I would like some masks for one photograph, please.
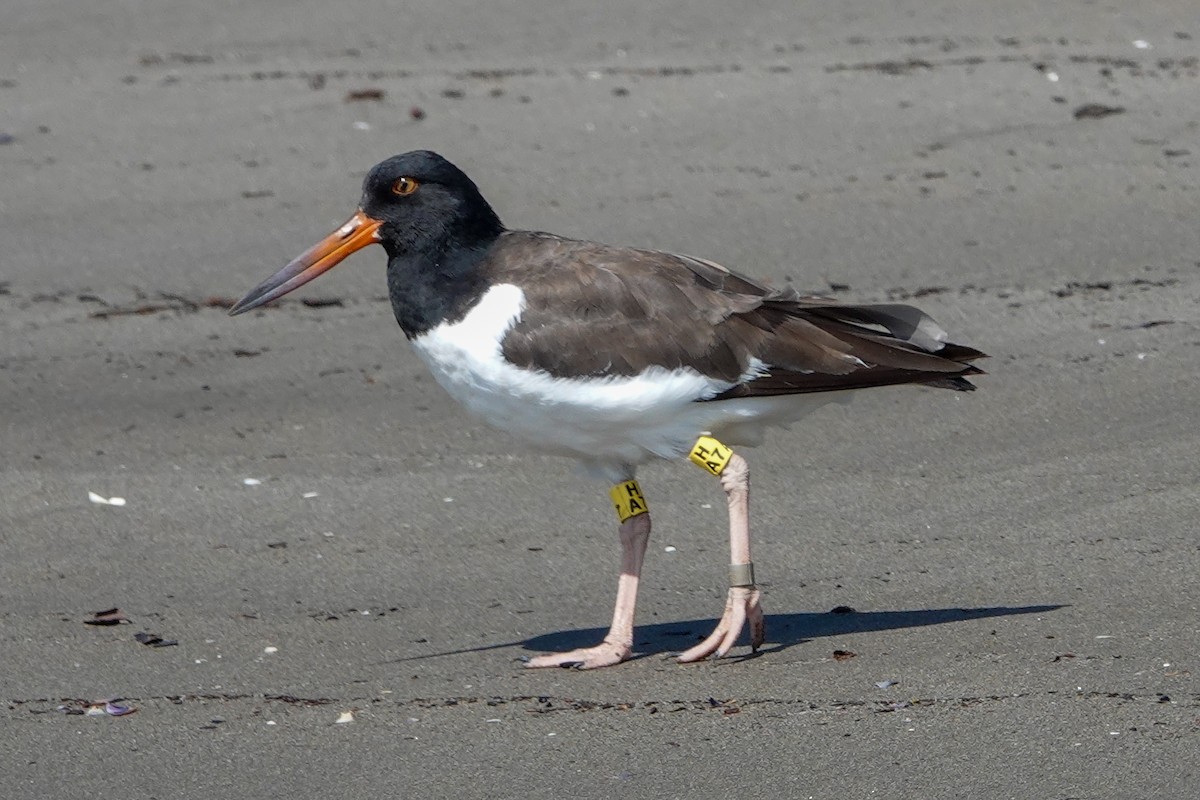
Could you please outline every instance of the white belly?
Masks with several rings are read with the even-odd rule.
[[[621,466],[632,467],[655,458],[677,458],[688,452],[699,434],[712,434],[728,444],[758,444],[764,428],[774,424],[786,424],[839,397],[829,393],[808,395],[701,402],[731,387],[732,383],[714,380],[691,369],[667,370],[655,366],[635,376],[567,379],[551,377],[548,373],[515,367],[501,357],[501,340],[523,312],[524,295],[518,286],[503,284],[492,287],[460,322],[440,325],[413,340],[413,346],[440,385],[463,406],[493,426],[509,432],[537,450],[578,458],[594,470],[614,474]]]

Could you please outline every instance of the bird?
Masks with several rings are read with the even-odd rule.
[[[387,253],[387,291],[399,327],[439,385],[470,413],[512,436],[532,451],[574,458],[589,474],[612,483],[609,498],[617,514],[621,556],[616,598],[609,633],[594,646],[526,658],[526,666],[590,669],[615,665],[633,657],[635,607],[651,527],[649,505],[636,478],[637,467],[655,460],[690,461],[719,479],[729,510],[730,580],[724,610],[711,635],[675,656],[682,663],[726,656],[747,628],[753,652],[765,643],[765,621],[750,549],[748,462],[739,448],[759,444],[771,428],[786,428],[827,403],[841,401],[863,389],[907,383],[963,391],[975,389],[967,377],[984,373],[971,363],[986,354],[949,341],[946,331],[916,307],[899,304],[858,305],[773,287],[701,257],[573,239],[539,231],[507,229],[470,177],[432,150],[416,150],[386,159],[366,172],[359,207],[349,220],[247,293],[229,310],[232,316],[255,309],[307,283],[366,246],[379,243]]]

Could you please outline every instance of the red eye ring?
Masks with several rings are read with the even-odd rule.
[[[399,196],[407,196],[413,194],[419,186],[419,182],[412,178],[406,176],[400,178],[393,183],[392,188],[393,193]]]

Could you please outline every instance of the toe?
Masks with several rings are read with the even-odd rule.
[[[732,616],[728,628],[723,636],[715,654],[718,657],[724,657],[735,643],[746,621],[746,613],[744,605],[739,604],[735,604],[732,609]]]
[[[678,662],[687,663],[698,661],[715,652],[725,635],[726,626],[724,616],[715,630],[705,640],[680,654],[678,658]]]
[[[713,633],[702,642],[678,655],[678,662],[687,663],[698,661],[708,656],[722,657],[734,646],[743,628],[749,626],[752,649],[757,649],[765,640],[765,624],[761,607],[759,590],[755,587],[732,587],[728,593],[726,606],[722,617]]]
[[[555,667],[586,670],[615,665],[629,658],[631,654],[630,648],[606,643],[595,647],[580,649],[565,653],[544,655],[531,658],[526,661],[526,668],[542,668]]]
[[[752,608],[748,616],[748,621],[750,626],[751,642],[752,650],[756,651],[762,646],[765,641],[765,621],[761,607],[756,603]]]

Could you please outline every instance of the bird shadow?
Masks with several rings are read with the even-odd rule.
[[[822,637],[955,623],[997,617],[1044,613],[1064,608],[1065,604],[878,611],[860,611],[844,606],[822,613],[766,614],[767,647],[759,649],[758,654],[776,652]],[[719,622],[715,617],[638,626],[635,630],[634,659],[684,650],[707,636]],[[595,645],[608,633],[606,628],[589,628],[549,633],[523,640],[397,659],[405,661],[518,646],[533,652],[561,652]],[[742,645],[750,644],[744,631],[738,643]]]
[[[768,646],[759,649],[759,653],[775,652],[819,638],[849,634],[930,626],[1003,616],[1043,613],[1059,609],[1062,605],[1012,606],[881,611],[859,611],[843,606],[821,613],[768,614],[765,618]],[[635,630],[635,657],[683,650],[704,639],[716,627],[718,619],[709,618],[639,626]],[[522,643],[527,650],[558,652],[594,645],[606,635],[607,629],[594,629],[563,631],[536,636]],[[737,641],[739,645],[749,645],[748,633],[744,631]]]

